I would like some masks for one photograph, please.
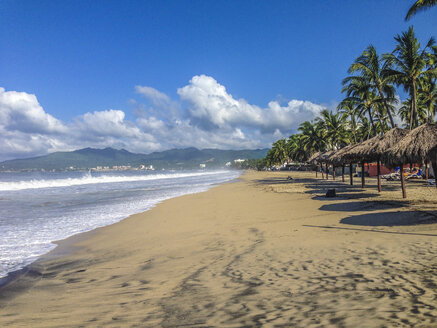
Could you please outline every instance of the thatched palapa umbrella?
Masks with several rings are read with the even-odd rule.
[[[374,162],[377,158],[375,155],[374,150],[376,146],[377,141],[379,140],[379,135],[370,139],[364,141],[356,145],[344,153],[343,156],[344,160],[351,162],[361,163],[362,171],[361,177],[362,183],[362,189],[365,185],[364,168],[365,163]]]
[[[379,138],[372,150],[375,157],[377,161],[377,171],[378,187],[378,191],[381,192],[381,184],[380,167],[381,159],[388,150],[392,147],[396,145],[408,134],[408,130],[395,127],[389,131]]]
[[[311,164],[315,164],[317,167],[318,163],[318,157],[320,156],[321,152],[317,152],[313,154],[307,161],[307,163]],[[317,168],[316,170],[316,179],[317,177]]]
[[[342,165],[342,180],[344,183],[344,168],[346,164],[350,164],[350,184],[353,185],[353,177],[352,166],[352,162],[345,157],[345,154],[357,145],[355,144],[351,145],[349,145],[340,149],[340,150],[336,151],[334,155],[330,158],[334,165],[338,166]]]
[[[388,151],[384,154],[383,159],[384,162],[391,167],[400,166],[401,180],[403,196],[405,199],[406,197],[405,183],[403,173],[403,165],[407,163],[423,163],[432,162],[435,177],[437,174],[437,125],[435,124],[426,123],[410,131],[407,135]],[[436,188],[437,186],[437,177],[436,179]]]
[[[332,151],[327,151],[323,153],[318,157],[318,161],[321,163],[325,163],[326,173],[326,179],[330,178],[329,177],[328,172],[329,174],[328,165],[330,162],[331,164],[330,158],[334,153],[334,151],[330,150]],[[334,178],[335,180],[335,177]]]

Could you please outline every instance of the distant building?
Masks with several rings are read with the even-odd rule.
[[[235,158],[234,163],[241,163],[246,161],[246,159],[236,159]]]
[[[154,165],[147,165],[149,166],[145,165],[140,165],[139,168],[141,170],[152,170],[152,171],[156,169],[152,166]]]
[[[200,168],[206,168],[206,164],[202,163],[198,166],[200,166]]]
[[[233,164],[231,162],[227,162],[225,165],[228,167],[229,167]]]

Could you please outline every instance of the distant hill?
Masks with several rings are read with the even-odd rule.
[[[87,169],[94,168],[98,166],[128,166],[137,167],[141,165],[152,165],[158,169],[164,168],[169,169],[189,169],[198,168],[201,163],[205,163],[207,168],[216,168],[224,166],[228,162],[237,159],[255,159],[264,157],[269,149],[245,150],[230,150],[208,149],[200,150],[196,148],[175,149],[147,154],[132,153],[124,149],[119,150],[111,148],[99,149],[86,148],[69,152],[56,152],[48,155],[24,159],[17,159],[0,162],[0,171],[43,170],[64,170],[72,167],[75,169]]]

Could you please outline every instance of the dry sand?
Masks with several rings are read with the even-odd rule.
[[[287,180],[288,172],[248,172],[239,182],[222,185],[203,193],[168,200],[149,211],[128,218],[119,223],[63,241],[55,252],[32,265],[27,272],[0,290],[0,327],[303,327],[320,326],[357,327],[437,327],[437,190],[412,183],[408,183],[410,201],[401,200],[398,183],[384,184],[385,193],[378,195],[374,186],[364,190],[339,182],[315,180],[314,173],[292,172],[294,180]],[[329,199],[322,196],[330,186],[337,189],[338,197]]]

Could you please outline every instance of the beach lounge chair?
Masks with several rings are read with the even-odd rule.
[[[415,168],[412,173],[407,176],[406,175],[406,179],[421,179],[423,178],[422,171],[421,169],[417,169]]]

